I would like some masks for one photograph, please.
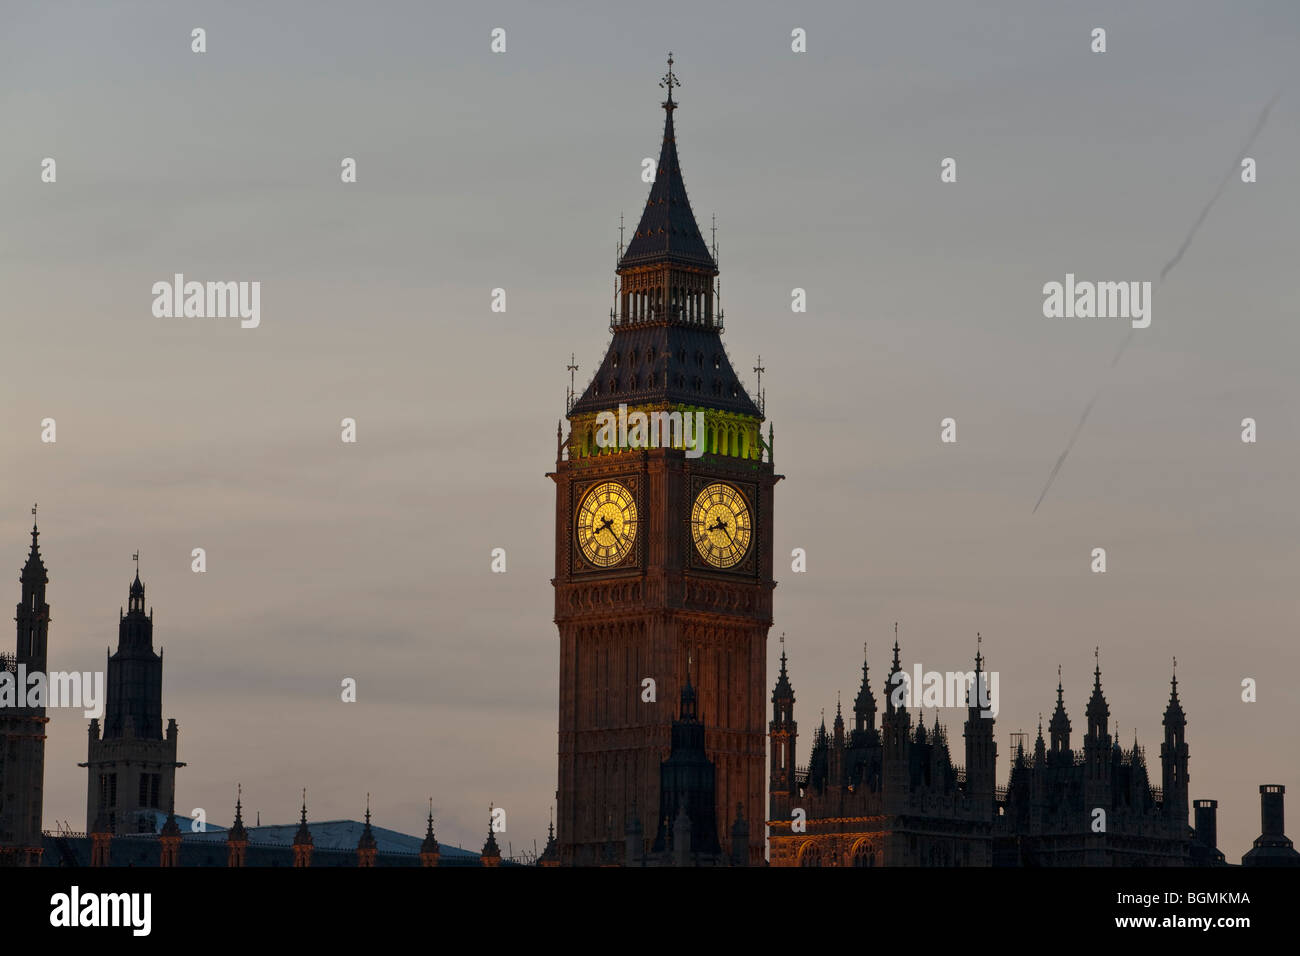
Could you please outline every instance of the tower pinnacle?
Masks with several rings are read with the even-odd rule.
[[[678,105],[673,101],[672,94],[673,88],[681,85],[673,70],[674,60],[671,50],[667,58],[668,71],[660,81],[659,85],[667,90],[667,99],[663,105],[664,109],[670,112]]]

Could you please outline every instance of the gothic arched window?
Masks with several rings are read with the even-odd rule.
[[[876,849],[865,840],[860,840],[853,849],[851,866],[858,868],[876,867],[877,863]]]
[[[800,867],[809,868],[818,868],[823,866],[821,849],[818,844],[811,842],[807,842],[801,847],[798,859]]]

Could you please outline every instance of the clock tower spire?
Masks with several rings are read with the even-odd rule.
[[[639,807],[656,822],[677,808],[660,807],[660,764],[669,757],[677,701],[691,681],[706,753],[716,767],[714,820],[732,820],[738,803],[746,820],[765,820],[766,640],[772,621],[772,500],[776,476],[761,431],[763,414],[742,385],[722,343],[723,322],[715,302],[716,263],[694,217],[682,178],[674,119],[678,79],[671,54],[661,85],[666,89],[664,131],[656,174],[638,224],[618,263],[616,307],[610,318],[610,344],[589,383],[567,411],[568,427],[552,477],[556,485],[555,619],[560,639],[559,750],[556,839],[562,865],[591,865],[622,856],[626,823]],[[729,858],[762,863],[765,833],[757,826],[717,834]],[[741,849],[725,845],[736,838],[748,841]]]

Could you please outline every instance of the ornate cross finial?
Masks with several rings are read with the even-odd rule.
[[[866,660],[868,647],[868,643],[864,641],[863,644],[864,661]]]
[[[137,550],[133,553],[132,557],[136,565],[136,571],[138,577],[139,565],[139,551]]]
[[[672,108],[673,103],[672,94],[673,87],[680,87],[680,83],[673,70],[674,60],[670,50],[667,62],[668,66],[668,71],[661,80],[659,85],[668,90],[668,98],[665,104],[665,108]]]
[[[31,512],[34,518],[37,514],[37,505],[35,502],[34,504]]]

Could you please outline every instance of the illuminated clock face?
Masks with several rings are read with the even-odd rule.
[[[576,526],[577,541],[586,560],[596,567],[611,567],[622,561],[630,551],[636,537],[638,518],[634,497],[630,490],[619,482],[609,481],[597,485],[585,494],[578,511]]]
[[[695,545],[702,558],[712,566],[723,569],[733,567],[743,559],[749,550],[753,527],[750,510],[742,494],[735,488],[724,483],[714,483],[705,487],[696,498],[691,513],[691,530]]]

